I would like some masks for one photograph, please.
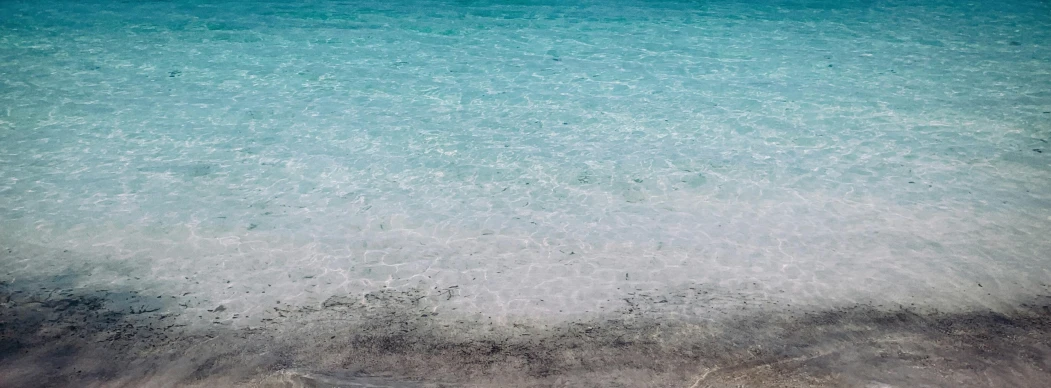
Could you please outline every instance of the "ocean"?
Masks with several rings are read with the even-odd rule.
[[[334,1],[0,1],[0,311],[0,386],[574,386],[1040,386],[1051,374],[1051,5],[1045,1],[631,1]]]

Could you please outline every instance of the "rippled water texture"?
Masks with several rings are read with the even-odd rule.
[[[23,386],[668,386],[1037,386],[1051,378],[1051,8],[1046,1],[475,1],[93,1],[0,1],[0,385]]]

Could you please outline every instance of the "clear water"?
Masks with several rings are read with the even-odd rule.
[[[3,1],[0,6],[0,276],[12,289],[121,290],[158,296],[157,312],[189,328],[264,328],[286,317],[281,309],[310,308],[379,291],[418,292],[437,301],[427,309],[449,319],[483,317],[504,326],[524,321],[552,324],[641,308],[655,319],[714,320],[732,311],[744,314],[832,309],[850,305],[907,306],[953,312],[1006,311],[1050,292],[1051,246],[1051,13],[1046,2],[866,1],[388,1],[303,1],[299,2],[226,1]],[[705,289],[705,297],[666,298],[686,289]]]

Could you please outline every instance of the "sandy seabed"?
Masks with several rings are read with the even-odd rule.
[[[718,312],[720,318],[702,321],[669,319],[659,306],[713,298],[719,290],[696,288],[654,293],[636,292],[619,311],[548,324],[528,319],[497,324],[483,316],[449,316],[433,313],[455,296],[442,290],[377,291],[363,295],[334,296],[318,306],[275,309],[279,317],[256,327],[235,327],[217,322],[211,327],[188,327],[169,314],[159,312],[167,296],[120,289],[96,290],[31,287],[32,281],[0,284],[0,385],[15,387],[44,386],[91,387],[139,386],[352,387],[617,387],[713,387],[768,386],[784,387],[1039,386],[1051,378],[1051,295],[1043,295],[1003,312],[983,311],[944,313],[900,306],[857,305],[810,311],[737,308]]]

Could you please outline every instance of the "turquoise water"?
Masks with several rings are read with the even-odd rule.
[[[408,293],[435,301],[425,309],[449,321],[482,319],[504,328],[524,322],[543,326],[645,310],[646,319],[708,323],[736,314],[789,314],[864,305],[961,313],[984,311],[1005,313],[1048,293],[1051,271],[1051,13],[1046,2],[735,1],[540,1],[74,2],[4,1],[0,8],[0,274],[8,288],[78,293],[121,291],[158,296],[146,309],[197,336],[201,330],[267,330],[295,320],[309,322],[340,298],[368,304],[376,291]]]

